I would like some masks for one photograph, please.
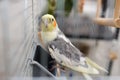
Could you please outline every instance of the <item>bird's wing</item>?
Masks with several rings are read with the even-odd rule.
[[[50,42],[48,46],[48,51],[49,49],[50,54],[56,61],[64,66],[65,66],[71,69],[76,71],[81,72],[92,74],[97,74],[99,73],[98,70],[91,66],[86,60],[87,59],[83,57],[81,52],[75,47],[72,45],[70,41],[67,41],[67,38],[64,36],[64,38],[62,37],[57,37],[54,41]],[[66,39],[64,39],[65,37]]]

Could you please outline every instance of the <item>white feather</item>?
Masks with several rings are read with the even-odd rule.
[[[88,63],[87,63],[89,67],[87,68],[80,66],[76,66],[72,65],[72,64],[71,60],[67,58],[61,54],[59,53],[60,52],[55,50],[54,52],[49,46],[48,48],[51,54],[50,54],[59,64],[62,60],[63,64],[62,62],[61,64],[73,70],[80,72],[91,74],[99,74],[99,71],[93,67]]]
[[[59,37],[63,39],[67,42],[70,42],[69,38],[68,40],[64,35],[59,35]]]
[[[53,41],[57,36],[57,31],[47,32],[42,32],[41,30],[41,34],[44,44],[46,44],[48,42]]]
[[[85,73],[82,73],[84,77],[88,80],[93,80],[92,77]]]

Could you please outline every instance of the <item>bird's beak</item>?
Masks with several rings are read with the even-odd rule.
[[[46,29],[48,26],[48,20],[46,19],[45,18],[44,22]]]

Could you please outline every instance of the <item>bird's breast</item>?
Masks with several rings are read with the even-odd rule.
[[[41,32],[41,34],[44,44],[48,43],[49,42],[54,40],[57,36],[57,32]]]

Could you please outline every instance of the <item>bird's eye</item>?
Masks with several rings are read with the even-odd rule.
[[[52,20],[53,21],[54,21],[53,17]]]

